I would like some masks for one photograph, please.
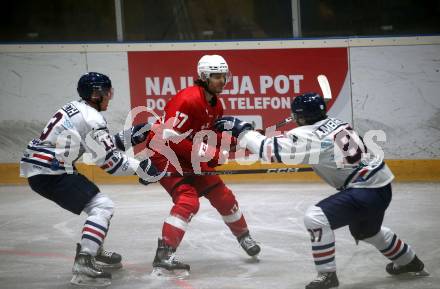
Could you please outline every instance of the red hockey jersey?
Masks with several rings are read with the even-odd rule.
[[[191,152],[193,148],[193,144],[192,140],[197,133],[202,130],[212,130],[215,120],[223,115],[223,107],[221,102],[218,98],[213,105],[207,102],[203,88],[196,85],[182,90],[168,101],[164,109],[164,116],[162,122],[171,124],[166,126],[181,134],[189,132],[191,133],[183,140],[178,143],[168,142],[169,147],[174,151],[182,165],[191,165]],[[222,136],[218,133],[217,142],[218,147]],[[150,132],[150,140],[152,135]]]

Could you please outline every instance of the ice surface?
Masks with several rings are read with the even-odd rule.
[[[171,199],[159,185],[155,184],[146,187],[138,185],[101,185],[101,191],[111,196],[116,205],[116,209],[105,248],[122,253],[124,268],[113,273],[112,288],[140,289],[161,288],[194,289],[302,288],[315,277],[308,234],[303,225],[303,214],[306,208],[334,191],[324,184],[233,184],[229,187],[234,191],[247,219],[252,235],[263,246],[258,263],[246,255],[214,209],[206,199],[202,199],[200,212],[193,218],[186,235],[177,252],[178,257],[191,265],[191,276],[185,280],[158,280],[149,276],[157,242],[163,222],[171,207]],[[80,237],[80,231],[86,215],[76,216],[34,193],[26,186],[0,186],[0,288],[30,288],[35,289],[70,288],[71,271],[76,243]],[[361,242],[357,247],[346,227],[336,231],[336,258],[340,288],[373,289],[397,288],[402,289],[440,289],[440,232],[438,222],[440,215],[440,192],[437,184],[420,183],[416,184],[395,184],[393,200],[385,218],[384,225],[391,228],[405,241],[413,247],[432,275],[426,278],[392,278],[383,270],[388,262],[373,246]]]

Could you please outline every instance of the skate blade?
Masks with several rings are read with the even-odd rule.
[[[122,263],[113,264],[109,264],[100,262],[96,262],[96,266],[99,268],[103,270],[117,270],[123,268]]]
[[[397,275],[390,275],[390,277],[399,278],[404,278],[425,277],[429,277],[430,275],[430,273],[424,269],[424,270],[417,272],[410,272],[404,273]]]
[[[430,273],[424,269],[421,271],[412,273],[413,276],[418,277],[426,277],[430,276]]]
[[[153,270],[151,274],[149,274],[153,277],[163,279],[184,279],[188,277],[190,275],[188,270],[167,270],[163,268],[153,268]]]
[[[87,286],[88,288],[89,289],[106,287],[110,285],[111,285],[111,279],[103,278],[94,278],[80,274],[74,274],[70,282],[74,285],[79,286]]]
[[[259,254],[257,254],[253,256],[250,256],[250,258],[248,258],[244,261],[247,263],[253,264],[254,263],[258,263],[260,262],[259,255]]]

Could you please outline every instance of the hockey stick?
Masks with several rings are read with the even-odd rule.
[[[319,85],[323,94],[323,98],[326,100],[330,100],[332,97],[332,95],[328,79],[327,78],[325,75],[321,74],[322,75],[318,75],[317,78]],[[279,128],[293,121],[293,117],[289,117],[275,124],[275,128]]]
[[[164,177],[188,176],[205,176],[222,175],[226,175],[249,174],[258,174],[273,173],[277,174],[282,173],[288,173],[309,172],[314,170],[310,167],[305,167],[303,168],[282,168],[260,169],[238,170],[229,170],[207,171],[203,171],[199,173],[189,172],[183,172],[183,176],[179,173],[171,172],[165,172]]]
[[[322,74],[320,76],[319,74],[317,78],[320,86],[321,90],[322,91],[324,100],[330,100],[332,97],[332,95],[329,82],[326,76]]]
[[[290,117],[286,118],[283,120],[275,124],[275,128],[277,129],[293,121],[293,117]]]

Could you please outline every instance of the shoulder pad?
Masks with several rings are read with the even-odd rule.
[[[92,130],[96,130],[107,129],[107,122],[102,114],[93,108],[89,107],[84,115],[84,118],[87,123]]]

